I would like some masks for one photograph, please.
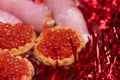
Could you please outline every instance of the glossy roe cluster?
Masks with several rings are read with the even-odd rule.
[[[7,53],[4,53],[6,54],[0,54],[0,80],[22,80],[22,77],[26,75],[26,76],[29,75],[29,71],[27,66],[27,62],[26,64],[25,60],[16,58],[9,55],[11,54]]]
[[[32,25],[27,25],[19,23],[14,25],[8,24],[0,23],[0,47],[1,49],[5,49],[18,48],[20,46],[24,46],[25,44],[30,42],[34,31],[32,27],[30,26]]]
[[[45,56],[50,57],[54,59],[62,59],[68,57],[70,57],[73,53],[72,46],[75,46],[77,49],[80,45],[80,42],[78,38],[78,37],[75,32],[70,29],[59,29],[51,31],[53,30],[50,29],[48,29],[44,31],[43,34],[43,38],[40,43],[37,47],[39,51],[43,53]],[[72,44],[71,42],[72,40]]]

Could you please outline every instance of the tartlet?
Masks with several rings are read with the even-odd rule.
[[[59,66],[67,66],[71,64],[76,60],[77,60],[77,58],[78,54],[85,45],[85,43],[81,35],[74,30],[68,27],[56,26],[54,27],[45,29],[43,32],[41,32],[40,36],[37,38],[36,43],[34,49],[35,53],[34,53],[35,55],[38,59],[40,61],[44,64],[47,65],[54,66],[52,67]]]
[[[5,53],[1,53],[0,56],[0,80],[32,80],[32,78],[34,74],[34,70],[33,66],[30,61],[29,62],[26,58],[22,58],[19,56],[15,57],[11,55],[7,52],[3,52]]]
[[[13,24],[4,23],[0,22],[0,52],[10,51],[8,52],[12,55],[18,55],[28,51],[29,50],[33,47],[35,40],[35,36],[34,27],[33,29],[32,25],[20,23],[16,24],[13,25]]]

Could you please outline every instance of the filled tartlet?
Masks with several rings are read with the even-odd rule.
[[[20,23],[12,25],[11,24],[5,23],[0,22],[0,52],[9,51],[10,54],[15,55],[21,54],[25,52],[26,52],[33,47],[35,39],[35,35],[34,28],[33,29],[32,25]]]
[[[1,53],[0,56],[0,80],[32,80],[32,78],[34,74],[34,70],[33,66],[30,61],[29,62],[26,58],[22,58],[18,56],[16,57],[14,57],[7,52],[3,53]]]
[[[38,59],[40,61],[44,64],[54,66],[55,68],[56,64],[58,66],[66,66],[72,64],[77,58],[78,54],[84,46],[85,44],[83,39],[81,35],[74,30],[68,27],[56,26],[52,28],[48,28],[43,31],[37,39],[34,49],[35,53],[35,55]]]

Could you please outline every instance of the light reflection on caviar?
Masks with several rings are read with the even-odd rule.
[[[0,47],[1,49],[5,49],[18,48],[19,46],[23,46],[27,43],[31,41],[32,40],[30,40],[32,36],[34,31],[32,27],[30,26],[32,25],[27,25],[20,23],[13,25],[13,26],[9,24],[0,23]]]
[[[44,54],[44,55],[48,57],[48,56],[54,59],[62,59],[68,57],[69,57],[73,54],[72,47],[70,42],[71,38],[73,42],[73,45],[77,47],[77,49],[80,45],[80,43],[78,37],[75,32],[70,29],[58,29],[53,31],[49,29],[46,29],[43,33],[43,38],[39,45],[37,46],[38,50]]]
[[[5,53],[7,54],[0,54],[0,80],[22,80],[22,76],[24,75],[28,76],[26,75],[29,75],[29,71],[27,65],[23,59],[19,59],[12,57],[11,57],[9,53]]]

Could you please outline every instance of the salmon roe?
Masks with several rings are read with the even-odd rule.
[[[43,54],[47,57],[51,57],[53,59],[61,59],[69,57],[73,54],[72,46],[78,48],[80,46],[80,42],[76,33],[70,29],[66,29],[62,28],[64,29],[59,29],[55,30],[47,29],[44,31],[43,32],[43,37],[41,41],[37,46],[37,49]],[[71,45],[71,41],[72,39],[72,43]]]
[[[9,24],[0,23],[0,47],[1,49],[5,49],[18,48],[19,46],[23,46],[27,43],[31,42],[31,39],[33,35],[34,31],[33,27],[30,25],[19,23],[12,26],[13,25]]]
[[[9,55],[11,54],[8,53],[3,53],[5,54],[0,54],[0,80],[22,80],[22,77],[26,75],[27,77],[29,74],[29,70],[27,65],[25,61],[22,59],[15,58]]]

